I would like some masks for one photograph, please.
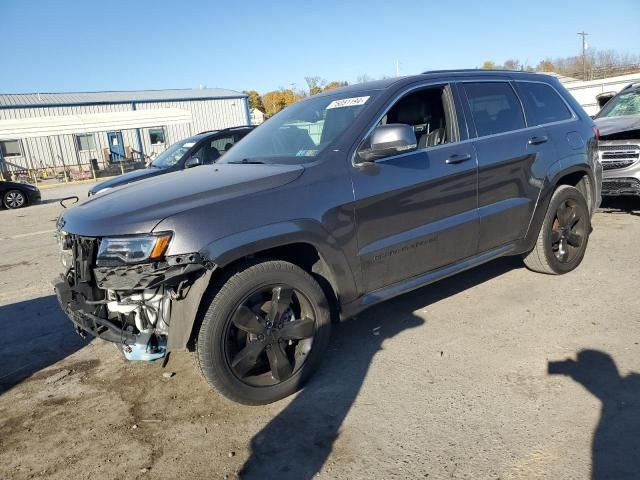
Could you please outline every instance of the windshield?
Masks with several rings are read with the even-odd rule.
[[[608,117],[612,117],[634,115],[640,115],[640,89],[636,89],[636,90],[620,94],[609,101],[597,116],[597,118]]]
[[[366,104],[371,102],[376,92],[362,92],[337,93],[332,95],[314,97],[295,103],[268,120],[262,125],[247,136],[222,158],[220,163],[254,163],[258,162],[301,163],[308,162],[316,157],[353,123]]]
[[[174,166],[182,159],[184,155],[190,148],[194,146],[196,142],[192,141],[185,142],[183,141],[174,144],[159,155],[151,164],[152,167],[159,168],[168,168]]]

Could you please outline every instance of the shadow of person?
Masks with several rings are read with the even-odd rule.
[[[341,426],[357,397],[374,356],[383,348],[384,342],[403,332],[421,326],[426,322],[412,312],[469,288],[522,265],[518,259],[504,258],[373,307],[354,319],[333,326],[332,339],[324,359],[318,371],[306,387],[274,418],[251,440],[251,454],[239,473],[241,479],[265,479],[270,478],[303,480],[310,479],[319,472],[332,450],[334,442],[338,438]]]
[[[570,359],[558,362],[548,362],[548,373],[567,375],[580,384],[601,401],[602,405],[600,420],[595,432],[592,444],[592,480],[640,479],[640,374],[634,372],[623,377],[619,373],[615,363],[610,355],[596,350],[584,350],[579,352],[575,361]]]

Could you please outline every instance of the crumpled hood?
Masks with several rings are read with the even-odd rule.
[[[640,130],[640,116],[634,115],[632,116],[627,116],[607,117],[597,118],[594,120],[599,130],[601,136],[606,136],[611,134],[624,132],[634,130]]]
[[[105,188],[113,188],[146,178],[148,178],[168,173],[165,170],[156,168],[145,168],[143,169],[135,170],[109,179],[97,184],[90,189],[91,192],[97,192]]]
[[[91,197],[83,202],[63,212],[58,221],[58,226],[65,231],[80,235],[97,237],[151,232],[158,223],[165,218],[188,210],[211,205],[217,202],[285,185],[299,177],[305,169],[300,165],[238,164],[216,164],[197,167],[144,180]]]

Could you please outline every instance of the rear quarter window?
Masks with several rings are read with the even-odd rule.
[[[486,136],[525,128],[525,121],[520,102],[513,89],[507,82],[479,82],[477,83],[465,83],[464,87],[478,136]]]
[[[527,119],[529,125],[533,126],[551,123],[569,119],[573,116],[565,103],[556,91],[548,85],[540,83],[522,82],[516,82],[517,88],[524,105]]]

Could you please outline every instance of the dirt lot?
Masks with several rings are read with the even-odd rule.
[[[45,204],[17,211],[0,212],[0,479],[44,478],[293,478],[366,479],[415,478],[586,479],[593,468],[595,478],[640,478],[640,374],[640,274],[640,202],[610,202],[595,215],[593,233],[585,261],[576,272],[559,278],[528,273],[517,259],[503,259],[380,305],[335,328],[329,356],[308,386],[297,396],[266,407],[240,407],[212,393],[193,368],[190,355],[173,355],[165,372],[176,372],[166,379],[159,364],[127,363],[111,345],[96,340],[86,345],[72,330],[51,293],[49,283],[58,271],[58,254],[53,238],[54,222],[61,208],[51,200],[76,192],[84,195],[88,185],[44,190]],[[565,374],[549,375],[549,362],[576,358],[578,363],[550,367]]]

